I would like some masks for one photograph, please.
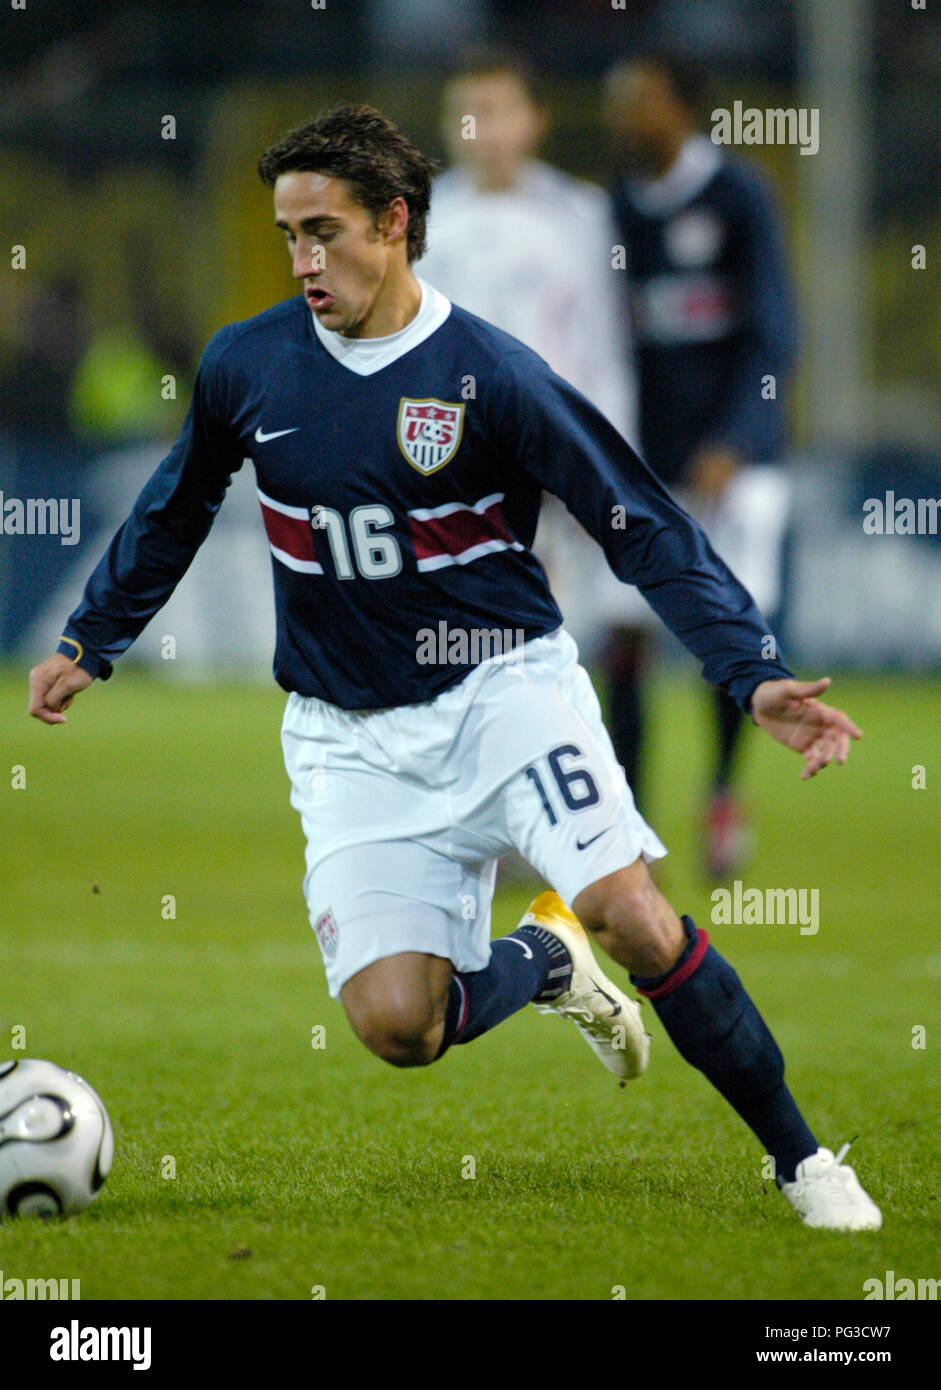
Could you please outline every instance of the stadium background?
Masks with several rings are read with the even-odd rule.
[[[885,0],[791,4],[712,0],[694,5],[636,0],[615,11],[607,0],[553,0],[538,7],[476,0],[456,8],[441,0],[330,0],[321,11],[296,0],[139,6],[112,1],[90,18],[64,5],[34,5],[5,17],[0,183],[4,245],[28,247],[27,270],[7,272],[0,283],[0,468],[5,496],[79,496],[83,504],[81,544],[65,548],[54,538],[4,536],[0,554],[0,648],[26,660],[48,649],[89,567],[181,422],[199,352],[214,330],[292,293],[283,249],[270,224],[269,196],[253,170],[258,151],[284,130],[335,99],[365,99],[391,114],[424,149],[443,155],[438,119],[441,71],[462,41],[509,38],[532,56],[553,115],[545,156],[573,172],[607,184],[614,173],[599,133],[600,76],[613,60],[654,40],[698,58],[712,75],[716,105],[817,105],[821,111],[821,151],[806,159],[792,146],[740,150],[769,171],[783,212],[800,297],[802,348],[791,404],[797,488],[788,647],[796,660],[863,665],[938,665],[941,655],[941,539],[863,536],[861,506],[866,497],[941,495],[941,282],[937,84],[941,70],[941,25],[936,14]],[[268,560],[246,469],[206,550],[158,626],[202,664],[234,661],[263,675],[269,670],[271,614],[263,580]],[[161,659],[153,630],[136,645],[131,660]],[[926,246],[926,268],[912,270],[912,246]],[[175,376],[176,400],[162,399],[166,373]]]
[[[118,1164],[98,1203],[74,1227],[4,1230],[5,1271],[81,1276],[83,1298],[309,1298],[312,1285],[337,1298],[608,1298],[622,1284],[632,1299],[860,1299],[865,1278],[888,1271],[937,1276],[937,1000],[938,806],[941,553],[937,537],[863,536],[861,502],[868,496],[941,496],[938,85],[941,74],[940,15],[893,0],[649,0],[540,0],[539,6],[472,0],[325,0],[112,3],[89,9],[31,0],[2,16],[0,246],[26,246],[26,269],[0,275],[0,488],[6,496],[80,498],[82,543],[63,547],[57,537],[0,535],[0,758],[6,787],[0,807],[0,1056],[21,1024],[31,1053],[77,1067],[104,1095],[116,1124]],[[201,346],[217,327],[294,292],[254,160],[272,138],[335,99],[366,99],[390,113],[422,147],[443,154],[436,120],[441,76],[455,47],[490,36],[525,47],[542,73],[553,119],[544,153],[564,168],[605,183],[612,175],[599,134],[599,78],[612,60],[659,39],[701,60],[714,75],[715,105],[819,105],[822,149],[811,159],[788,147],[741,151],[770,172],[782,207],[800,296],[803,342],[791,412],[797,489],[788,650],[803,671],[832,670],[840,700],[867,733],[847,768],[801,784],[795,759],[754,737],[744,778],[759,835],[751,882],[820,888],[821,930],[716,927],[713,933],[775,1025],[802,1101],[831,1145],[862,1131],[851,1159],[888,1214],[878,1238],[815,1246],[761,1179],[756,1143],[671,1049],[656,1022],[652,1074],[622,1093],[561,1025],[524,1014],[421,1074],[386,1069],[357,1043],[325,991],[301,896],[302,844],[278,757],[269,556],[247,467],[188,576],[106,686],[94,686],[56,731],[25,718],[27,666],[51,651],[90,567],[180,425]],[[708,923],[710,900],[696,869],[697,796],[706,774],[705,723],[694,679],[663,678],[654,709],[651,820],[671,849],[662,881],[673,902]],[[510,886],[497,897],[495,930],[511,930],[531,891]],[[478,1181],[460,1180],[466,1154],[477,1155]],[[913,1050],[912,1029],[928,1025],[928,1051]],[[312,1028],[326,1025],[327,1050],[312,1051]],[[176,636],[176,660],[162,660],[162,635]],[[912,246],[926,246],[927,268],[912,270]],[[165,374],[176,377],[176,400],[162,399]]]

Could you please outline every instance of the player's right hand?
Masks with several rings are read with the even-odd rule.
[[[64,653],[56,653],[30,671],[30,687],[29,714],[49,724],[67,722],[67,717],[63,711],[69,707],[75,695],[92,683],[94,678]]]

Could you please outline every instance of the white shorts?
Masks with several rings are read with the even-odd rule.
[[[323,954],[330,994],[336,997],[347,980],[377,959],[410,950],[449,958],[459,972],[484,969],[490,957],[491,904],[498,858],[515,847],[568,904],[592,882],[637,860],[659,858],[667,851],[639,813],[603,725],[595,692],[570,636],[561,629],[525,644],[522,659],[488,659],[432,701],[379,711],[346,711],[315,698],[289,695],[282,726],[282,741],[293,806],[299,811],[307,843],[304,888],[310,919]]]

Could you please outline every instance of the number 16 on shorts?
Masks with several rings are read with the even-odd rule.
[[[601,799],[596,782],[586,767],[572,766],[573,761],[584,757],[582,750],[574,743],[564,743],[551,750],[539,764],[532,764],[524,770],[535,788],[551,826],[556,826],[559,818],[553,803],[554,798],[568,812],[584,811],[598,804]],[[543,764],[548,775],[542,770]]]
[[[516,847],[569,904],[580,890],[595,880],[626,865],[650,847],[655,854],[663,849],[635,810],[629,789],[612,755],[609,765],[595,748],[587,756],[584,748],[573,742],[561,743],[524,768],[515,803],[514,818],[518,832]]]

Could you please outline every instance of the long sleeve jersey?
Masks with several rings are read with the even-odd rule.
[[[467,675],[468,666],[417,660],[417,649],[428,629],[522,631],[524,641],[555,631],[562,620],[541,565],[530,551],[543,488],[557,495],[602,547],[617,577],[636,586],[702,665],[705,678],[728,689],[744,708],[758,682],[792,674],[775,659],[764,659],[768,626],[748,593],[713,551],[700,527],[678,506],[606,417],[530,349],[422,284],[422,306],[414,321],[389,339],[348,340],[322,329],[301,295],[216,333],[204,351],[183,433],[146,485],[94,571],[59,647],[102,678],[173,592],[207,534],[234,473],[250,457],[271,552],[277,628],[274,674],[281,687],[349,709],[379,709],[429,700]]]

